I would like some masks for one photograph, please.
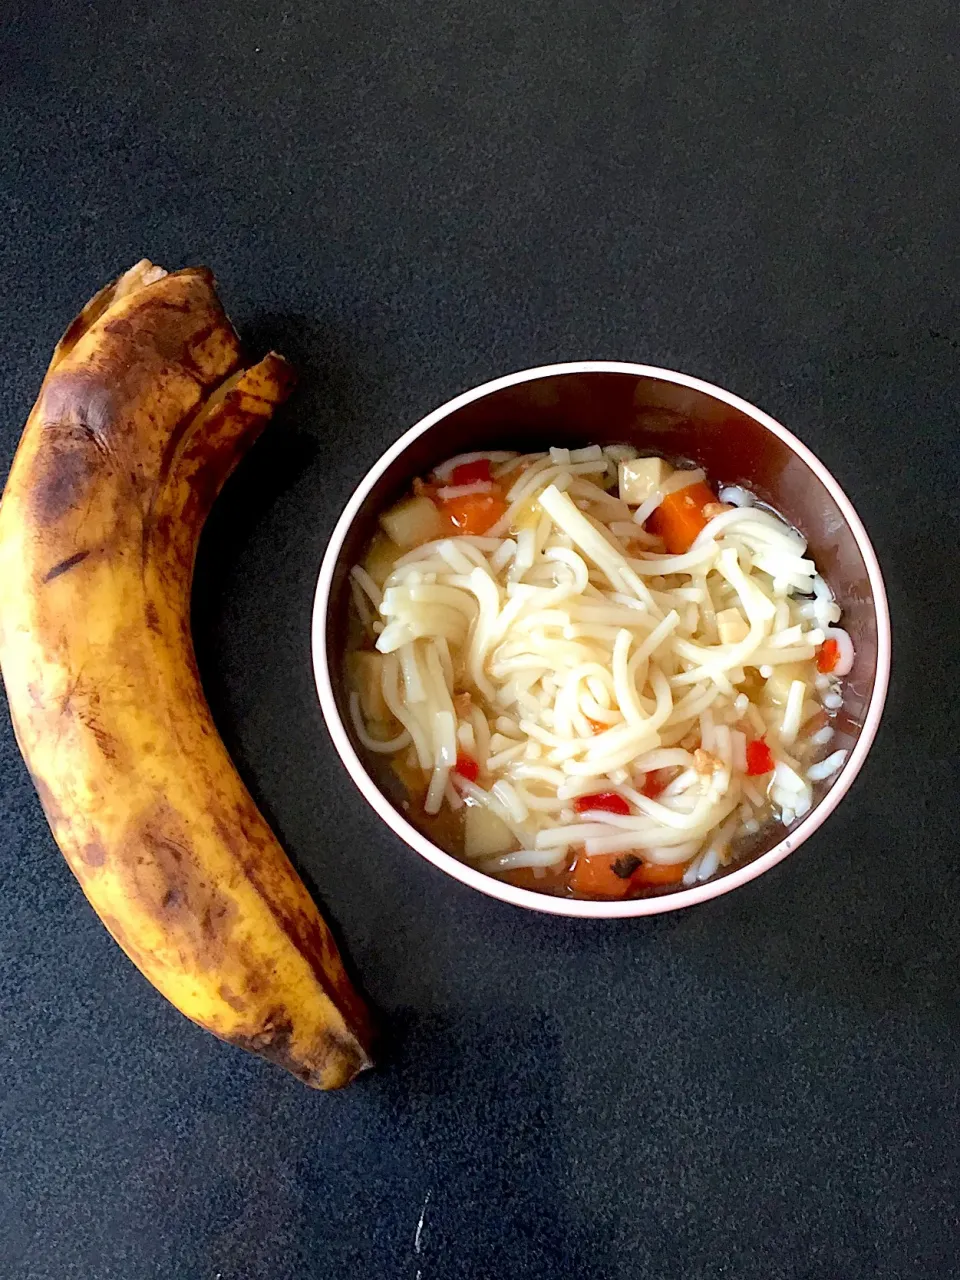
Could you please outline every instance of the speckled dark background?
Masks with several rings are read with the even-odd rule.
[[[98,924],[52,843],[3,714],[0,737],[0,1273],[7,1280],[439,1280],[517,1277],[839,1279],[958,1276],[960,881],[957,865],[958,358],[957,159],[960,23],[954,0],[756,3],[745,0],[462,2],[39,3],[0,15],[0,474],[5,472],[55,339],[91,291],[144,253],[169,266],[210,263],[237,324],[255,347],[276,343],[302,366],[302,390],[229,486],[203,543],[196,606],[202,667],[219,722],[246,778],[331,915],[387,1034],[384,1066],[340,1095],[321,1096],[196,1030],[150,989]],[[326,738],[312,687],[307,634],[314,579],[328,534],[355,481],[405,426],[462,388],[523,366],[576,357],[619,357],[669,365],[721,383],[779,416],[832,467],[868,523],[887,575],[895,624],[895,675],[884,728],[857,786],[822,832],[761,882],[676,918],[594,925],[530,916],[452,884],[390,837],[353,791]]]

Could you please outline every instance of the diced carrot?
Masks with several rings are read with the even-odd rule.
[[[611,728],[611,725],[588,717],[586,717],[590,725],[594,735],[604,732]]]
[[[592,897],[621,898],[628,896],[631,889],[631,879],[639,860],[632,854],[616,854],[587,856],[581,852],[578,856],[569,876],[570,887],[575,891]]]
[[[486,493],[482,494],[470,494],[455,498],[449,499],[441,504],[441,509],[450,521],[456,534],[479,536],[487,532],[501,517],[507,511],[507,505],[500,493]]]
[[[617,793],[611,792],[604,792],[576,797],[573,808],[579,813],[598,811],[607,812],[624,816],[630,816],[630,807],[627,801]]]
[[[673,767],[649,771],[646,775],[641,790],[641,794],[650,799],[657,799],[678,774],[678,770]]]
[[[684,874],[689,863],[666,864],[643,863],[633,872],[632,883],[636,886],[653,886],[673,884],[681,882]]]
[[[764,739],[748,742],[746,748],[747,770],[747,776],[760,776],[771,772],[774,768],[775,761],[769,748]]]
[[[817,670],[823,674],[829,674],[834,670],[839,660],[840,654],[838,642],[832,638],[827,638],[820,647],[817,656]]]
[[[492,481],[490,459],[483,458],[468,463],[464,463],[456,467],[451,474],[448,482],[450,486],[460,486]]]
[[[469,782],[475,782],[479,774],[479,765],[477,761],[461,752],[457,756],[454,772]]]
[[[652,514],[647,523],[649,530],[663,539],[669,554],[682,554],[689,550],[694,540],[708,522],[703,510],[708,504],[716,503],[716,497],[705,483],[698,482],[668,494]]]

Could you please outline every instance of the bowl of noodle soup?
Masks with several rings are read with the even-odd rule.
[[[880,567],[861,521],[830,472],[802,443],[768,415],[720,388],[672,371],[627,363],[583,362],[522,371],[469,391],[429,414],[388,449],[351,496],[329,542],[319,574],[313,614],[313,662],[321,708],[335,746],[360,792],[398,836],[442,871],[491,896],[531,909],[587,917],[641,916],[693,905],[755,879],[798,848],[831,814],[861,769],[880,722],[889,677],[891,628]]]

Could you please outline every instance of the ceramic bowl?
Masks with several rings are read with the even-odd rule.
[[[771,417],[731,393],[690,376],[650,366],[609,362],[581,362],[530,369],[501,378],[458,396],[423,418],[386,451],[355,490],[333,532],[320,569],[313,616],[312,647],[318,698],[335,747],[356,786],[388,826],[417,853],[460,882],[500,900],[534,910],[572,916],[602,918],[651,915],[700,903],[749,883],[794,852],[829,818],[860,772],[877,731],[887,690],[890,662],[890,617],[880,567],[861,520],[833,476],[805,445]],[[842,770],[818,792],[812,809],[789,828],[769,829],[747,858],[724,869],[706,883],[633,900],[585,901],[522,889],[481,873],[440,848],[414,825],[377,784],[350,726],[344,670],[349,571],[375,530],[379,514],[406,491],[412,479],[459,452],[505,447],[524,451],[616,441],[702,465],[713,485],[743,484],[805,534],[810,552],[834,593],[857,652],[831,748],[850,750]]]

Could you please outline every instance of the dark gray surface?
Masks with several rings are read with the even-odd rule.
[[[333,917],[388,1035],[385,1066],[338,1096],[321,1096],[194,1029],[147,986],[96,921],[50,839],[4,715],[0,729],[0,1273],[11,1280],[598,1277],[891,1278],[958,1275],[960,886],[956,857],[958,517],[956,171],[959,26],[954,1],[839,3],[490,3],[95,3],[4,7],[0,63],[0,474],[6,470],[50,351],[65,323],[97,286],[145,253],[168,266],[208,262],[245,337],[278,344],[303,367],[303,390],[228,488],[204,544],[196,605],[204,672],[219,721],[246,777]],[[870,528],[888,578],[895,625],[895,677],[884,728],[858,784],[823,832],[761,882],[678,918],[598,925],[532,917],[453,885],[386,834],[352,789],[325,736],[312,688],[307,631],[316,567],[338,511],[367,466],[411,421],[463,388],[519,367],[576,356],[661,362],[719,382],[778,415],[833,468]]]

